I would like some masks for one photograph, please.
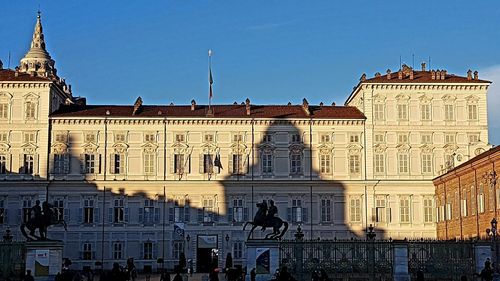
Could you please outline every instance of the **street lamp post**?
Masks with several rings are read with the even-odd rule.
[[[497,222],[496,218],[493,218],[490,223],[491,225],[491,230],[490,228],[486,229],[486,232],[489,237],[491,237],[491,241],[492,243],[491,247],[492,255],[492,261],[494,272],[495,275],[497,272],[497,265],[496,263],[498,259],[497,258],[497,252],[498,252],[496,240],[497,232]]]
[[[374,228],[372,224],[370,224],[367,230],[366,237],[367,235],[368,259],[368,264],[370,275],[370,280],[374,280],[375,262],[375,246],[373,242],[375,241],[376,233],[374,232]]]

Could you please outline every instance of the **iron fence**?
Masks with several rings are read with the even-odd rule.
[[[25,268],[25,262],[26,250],[24,242],[0,242],[0,280],[20,280],[23,275]]]

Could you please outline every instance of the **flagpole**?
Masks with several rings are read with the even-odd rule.
[[[211,112],[211,108],[212,90],[212,84],[213,84],[211,68],[212,64],[212,58],[211,60],[212,55],[212,51],[210,48],[208,51],[208,55],[209,73],[209,108],[208,110],[210,114]]]

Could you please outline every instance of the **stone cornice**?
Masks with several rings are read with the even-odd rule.
[[[29,88],[47,88],[54,82],[50,81],[38,81],[28,82],[24,81],[20,82],[10,82],[0,81],[0,89],[7,89],[24,88],[22,89]]]
[[[418,83],[405,84],[403,83],[399,84],[389,83],[385,84],[379,83],[374,83],[372,84],[368,83],[360,86],[363,90],[417,90],[454,90],[458,91],[469,90],[485,90],[489,87],[489,83],[473,83],[469,84],[459,83],[455,84],[445,83],[431,83],[433,84],[425,83],[420,84]]]

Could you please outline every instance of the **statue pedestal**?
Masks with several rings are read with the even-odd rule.
[[[278,268],[279,270],[279,245],[278,241],[274,240],[248,240],[246,243],[246,251],[247,271],[247,275],[246,280],[250,280],[250,272],[254,267],[256,271],[256,281],[266,281],[270,280],[275,273]]]
[[[26,270],[30,270],[33,277],[38,281],[45,281],[54,280],[56,274],[61,272],[62,268],[63,252],[63,241],[31,241],[26,243]]]

